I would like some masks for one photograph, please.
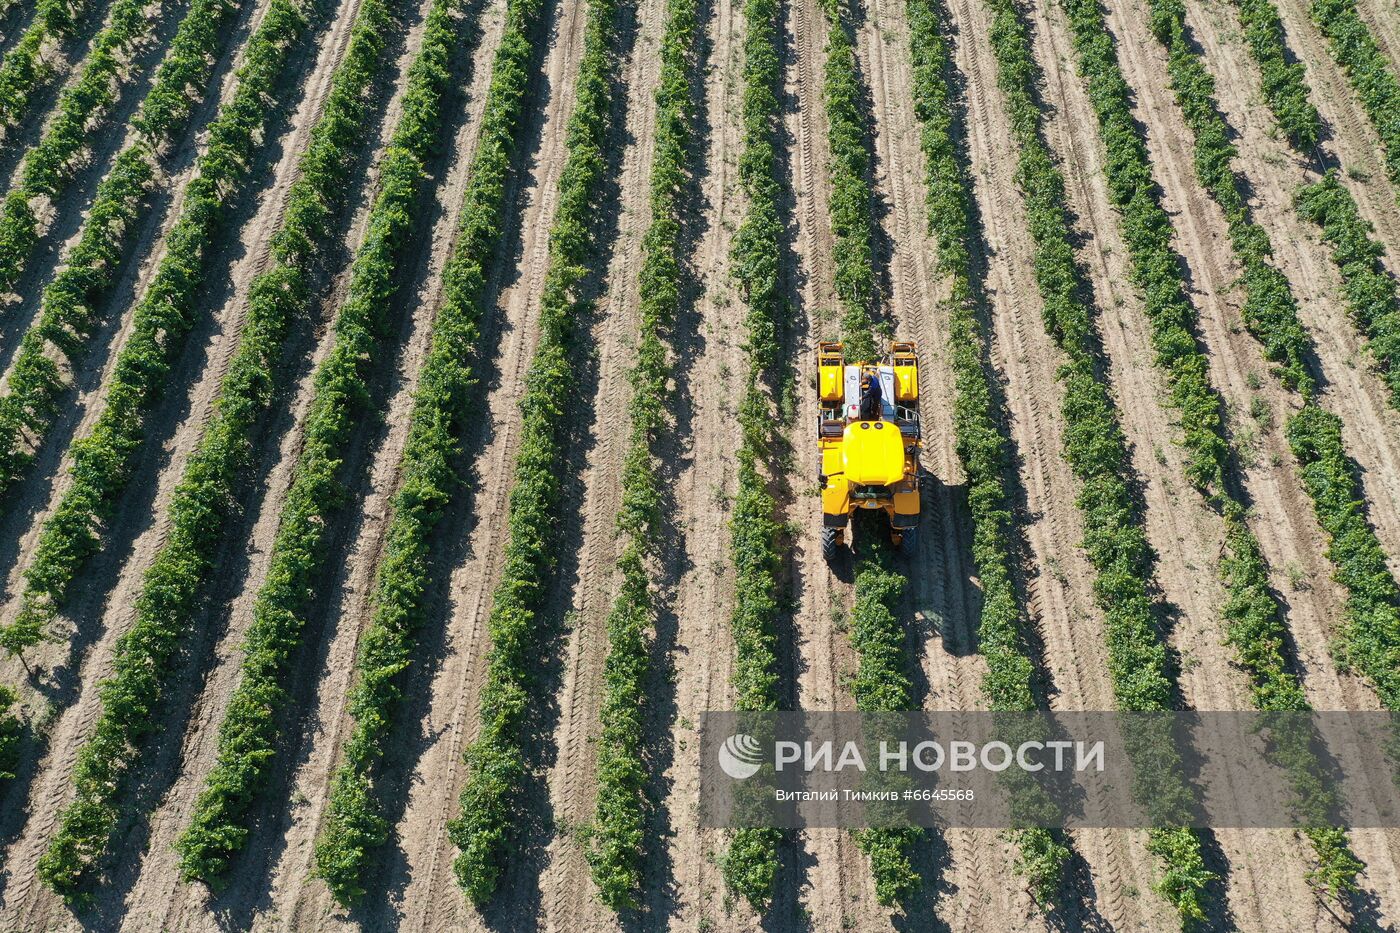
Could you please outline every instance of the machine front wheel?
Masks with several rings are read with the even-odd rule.
[[[911,557],[915,555],[918,545],[917,526],[903,529],[899,546],[899,551],[902,556],[907,557]]]

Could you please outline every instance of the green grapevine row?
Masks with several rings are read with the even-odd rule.
[[[1285,43],[1285,32],[1278,12],[1271,0],[1233,0],[1239,11],[1249,49],[1260,68],[1264,98],[1279,126],[1295,148],[1305,152],[1315,149],[1321,138],[1321,117],[1310,101],[1306,80],[1306,66],[1300,61],[1290,62]]]
[[[1400,618],[1400,589],[1389,570],[1385,553],[1365,514],[1364,498],[1356,466],[1342,447],[1340,419],[1311,402],[1289,420],[1286,430],[1291,449],[1303,469],[1303,483],[1313,502],[1314,510],[1329,540],[1327,555],[1334,566],[1334,577],[1347,591],[1345,624],[1338,650],[1339,658],[1371,680],[1385,709],[1400,711]]]
[[[56,68],[43,60],[43,53],[50,43],[71,37],[79,20],[91,11],[90,0],[39,0],[31,23],[14,46],[0,59],[0,128],[9,128],[18,123],[26,110],[33,94],[49,82],[56,74]]]
[[[585,302],[577,293],[588,273],[594,245],[591,233],[608,163],[607,154],[618,63],[613,41],[618,0],[590,0],[583,56],[565,140],[567,155],[560,182],[559,207],[550,234],[549,257],[540,309],[540,332],[521,409],[520,446],[508,508],[508,535],[501,578],[496,587],[488,627],[492,641],[480,704],[481,734],[464,754],[470,772],[461,796],[461,813],[448,827],[451,838],[461,851],[453,864],[459,881],[472,903],[483,904],[496,891],[502,871],[519,842],[519,796],[528,771],[524,745],[531,729],[533,673],[538,666],[539,610],[556,556],[557,519],[563,494],[567,403],[578,387],[577,333]]]
[[[1108,664],[1117,706],[1126,711],[1160,711],[1172,709],[1174,686],[1166,648],[1154,617],[1150,583],[1154,559],[1129,482],[1130,458],[1115,406],[1099,370],[1099,343],[1091,306],[1079,296],[1088,293],[1071,244],[1063,177],[1041,135],[1042,114],[1035,94],[1039,73],[1031,54],[1029,37],[1014,0],[993,0],[992,42],[998,62],[998,83],[1009,106],[1014,135],[1021,148],[1016,181],[1026,199],[1030,229],[1036,246],[1035,271],[1047,330],[1070,360],[1061,368],[1067,461],[1082,484],[1077,503],[1084,517],[1084,549],[1095,569],[1094,596],[1105,617],[1109,653]],[[1205,888],[1213,876],[1205,867],[1199,838],[1190,829],[1152,829],[1148,847],[1163,863],[1163,875],[1155,885],[1185,919],[1202,917]],[[1111,39],[1098,27],[1095,33],[1070,9],[1082,71],[1090,80],[1090,89],[1111,154],[1122,150],[1125,130],[1111,105],[1119,75]],[[1196,471],[1206,473],[1215,461],[1210,457],[1196,457]],[[1110,175],[1128,164],[1110,156]],[[1153,802],[1169,814],[1174,805],[1170,798]]]
[[[616,912],[636,908],[642,880],[648,773],[643,753],[645,715],[651,707],[645,700],[651,668],[648,635],[655,610],[644,559],[657,548],[662,491],[652,447],[666,427],[666,400],[671,368],[663,335],[674,323],[683,290],[681,232],[686,205],[688,151],[691,147],[700,35],[699,0],[669,0],[662,43],[660,84],[656,94],[655,148],[650,185],[650,224],[642,244],[640,338],[631,375],[630,433],[621,482],[622,499],[616,523],[626,543],[618,562],[623,581],[606,620],[609,648],[604,664],[605,693],[601,710],[601,734],[597,749],[598,795],[587,855],[602,900]]]
[[[162,393],[170,368],[199,312],[198,301],[211,245],[227,218],[232,194],[243,186],[262,141],[260,132],[273,106],[270,96],[290,48],[306,29],[303,11],[286,0],[279,1],[247,48],[238,90],[209,128],[208,151],[198,159],[195,176],[187,188],[181,213],[167,239],[168,249],[157,268],[148,291],[133,313],[130,338],[117,356],[103,411],[90,434],[74,443],[72,481],[52,515],[44,523],[33,562],[27,570],[19,617],[0,635],[0,643],[15,653],[35,644],[66,598],[69,586],[83,564],[100,545],[100,529],[128,481],[146,430],[146,416]]]
[[[9,686],[0,684],[0,797],[4,797],[4,786],[6,782],[15,779],[21,756],[21,743],[24,735],[25,723],[21,713],[14,708],[19,701],[19,694]],[[0,859],[0,867],[3,867],[3,859]]]
[[[873,713],[906,711],[918,709],[909,672],[911,662],[906,649],[906,633],[897,615],[906,584],[905,576],[895,569],[888,546],[880,540],[876,522],[866,522],[863,532],[856,532],[854,602],[851,613],[851,642],[858,656],[858,667],[851,686],[857,710]],[[915,846],[926,837],[926,830],[917,827],[893,826],[859,829],[855,836],[857,845],[870,859],[878,903],[889,906],[901,903],[917,890],[922,880],[911,859]],[[852,520],[865,517],[859,513]]]
[[[338,903],[348,903],[359,895],[372,850],[386,842],[391,828],[381,811],[375,777],[411,665],[416,635],[424,620],[424,597],[431,583],[430,536],[463,480],[451,468],[468,418],[467,398],[475,382],[471,366],[487,301],[487,272],[499,249],[507,210],[506,185],[524,126],[531,65],[536,53],[543,0],[510,0],[503,39],[495,56],[481,133],[459,219],[459,235],[444,273],[444,296],[435,318],[433,338],[418,386],[400,470],[404,482],[395,497],[375,591],[376,599],[370,625],[362,635],[348,708],[356,723],[333,781],[325,822],[316,846],[316,873],[326,881]]]
[[[1400,81],[1356,7],[1354,0],[1311,0],[1311,15],[1328,39],[1333,57],[1347,74],[1383,144],[1386,171],[1400,200]]]
[[[1390,573],[1385,554],[1366,518],[1357,471],[1342,446],[1340,418],[1311,404],[1288,422],[1287,440],[1303,469],[1303,480],[1329,541],[1328,555],[1336,567],[1334,576],[1347,589],[1346,624],[1340,653],[1344,662],[1364,674],[1374,685],[1386,710],[1400,711],[1400,588]]]
[[[844,18],[844,0],[822,0],[828,24],[823,94],[828,123],[831,193],[829,211],[834,240],[834,281],[836,292],[845,307],[840,327],[848,358],[867,362],[878,356],[872,312],[879,299],[873,254],[875,228],[869,183],[870,166],[869,129],[862,105],[863,95],[852,35]]]
[[[66,257],[62,269],[43,291],[38,318],[25,333],[0,402],[0,495],[20,479],[56,416],[58,402],[67,385],[58,364],[58,358],[75,365],[97,323],[95,316],[102,296],[117,278],[126,237],[140,214],[141,200],[153,184],[156,169],[155,150],[178,135],[204,91],[213,67],[212,57],[225,40],[227,23],[238,7],[238,0],[195,0],[180,26],[153,85],[133,123],[142,126],[145,138],[122,151],[99,186],[76,245]]]
[[[738,456],[737,490],[730,528],[730,549],[735,572],[735,603],[730,622],[734,651],[734,683],[737,710],[774,711],[779,705],[777,638],[779,555],[777,505],[759,468],[770,454],[770,438],[777,418],[762,383],[780,370],[779,326],[789,312],[783,293],[781,265],[784,232],[780,205],[783,191],[778,153],[782,69],[778,49],[782,9],[780,0],[746,0],[744,6],[743,133],[738,175],[748,205],[732,246],[733,273],[746,300],[747,384],[739,412],[742,438]],[[727,889],[761,912],[772,900],[778,864],[779,831],[768,826],[736,829],[720,865]]]
[[[1307,186],[1296,195],[1295,204],[1300,215],[1321,227],[1323,238],[1331,245],[1333,258],[1341,273],[1349,311],[1353,321],[1365,339],[1367,348],[1377,362],[1381,377],[1389,390],[1391,405],[1400,410],[1400,302],[1396,284],[1380,260],[1386,249],[1371,237],[1372,228],[1360,215],[1355,202],[1333,169],[1317,182]]]
[[[958,454],[968,478],[968,501],[973,520],[972,552],[982,587],[982,608],[978,626],[978,648],[989,666],[982,685],[991,710],[1026,711],[1038,708],[1032,685],[1035,673],[1030,640],[1030,623],[1018,602],[1012,577],[1013,499],[1007,486],[1008,442],[1004,428],[1007,418],[986,360],[991,337],[982,319],[986,306],[976,285],[971,248],[977,235],[973,227],[973,194],[960,143],[967,108],[951,87],[952,54],[947,36],[951,26],[943,0],[907,0],[914,71],[913,93],[926,163],[928,224],[938,247],[939,269],[950,283],[948,348],[954,375],[953,416]],[[1070,852],[1062,836],[1041,828],[1021,828],[1012,834],[1019,847],[1018,871],[1024,875],[1037,902],[1046,904],[1059,886]]]
[[[18,765],[20,740],[23,730],[23,721],[13,708],[18,701],[18,694],[8,686],[0,685],[0,782],[15,778],[14,768]]]
[[[175,531],[159,558],[181,567],[181,610],[192,615],[199,580],[207,574],[238,485],[250,462],[255,431],[263,421],[277,384],[276,360],[292,321],[306,314],[313,300],[310,275],[341,215],[355,159],[370,125],[370,88],[383,77],[392,59],[384,53],[399,5],[367,0],[360,6],[345,56],[338,66],[290,195],[287,214],[272,244],[273,266],[252,282],[246,322],[231,369],[220,388],[215,418],[185,474],[187,485],[177,492],[172,511],[178,516],[199,516],[200,524]],[[359,411],[345,412],[363,397],[362,386],[350,377],[348,392],[327,375],[335,366],[346,367],[343,334],[362,332],[346,323],[363,304],[354,280],[349,298],[336,319],[334,347],[318,372],[305,436],[284,505],[265,583],[255,599],[238,682],[218,731],[218,757],[196,802],[190,824],[177,842],[183,878],[209,881],[221,873],[247,840],[247,816],[277,751],[277,713],[286,703],[285,668],[298,643],[306,606],[323,575],[321,538],[330,504],[342,501],[343,492],[334,482],[336,462],[328,452],[342,450]],[[435,4],[425,24],[424,43],[408,73],[408,105],[434,107],[437,93],[422,94],[423,86],[444,80],[440,62],[449,54],[454,36],[448,3]],[[433,128],[430,123],[418,147],[427,147]]]
[[[1400,590],[1388,567],[1386,555],[1365,514],[1362,491],[1356,467],[1343,448],[1340,419],[1311,401],[1287,422],[1286,433],[1291,448],[1302,469],[1302,481],[1329,542],[1327,556],[1334,566],[1334,577],[1347,591],[1342,639],[1334,648],[1341,663],[1360,672],[1376,688],[1383,708],[1400,712]],[[1307,831],[1319,858],[1319,866],[1310,879],[1322,890],[1338,894],[1355,889],[1355,878],[1363,867],[1349,852],[1344,831],[1333,829]],[[1328,786],[1324,782],[1305,802],[1326,813]],[[1306,748],[1306,737],[1288,736],[1296,747]]]
[[[250,39],[235,95],[211,125],[209,151],[197,160],[197,171],[147,299],[137,308],[133,336],[119,357],[106,409],[93,433],[80,442],[72,483],[54,518],[45,526],[38,558],[28,573],[25,607],[30,611],[29,624],[48,617],[83,559],[98,545],[93,525],[108,510],[117,490],[125,484],[143,432],[142,412],[163,383],[178,334],[186,332],[200,277],[197,273],[231,193],[239,185],[260,142],[260,131],[276,102],[272,95],[292,48],[308,29],[303,10],[289,0],[274,0],[260,26]],[[155,724],[151,709],[160,695],[161,667],[153,661],[185,625],[184,615],[169,616],[160,610],[169,594],[161,575],[180,573],[179,566],[152,565],[136,607],[138,620],[119,641],[114,674],[99,687],[103,710],[91,736],[79,752],[73,778],[77,798],[64,810],[58,831],[39,863],[40,878],[67,899],[79,898],[120,814],[115,800],[137,743]]]
[[[97,35],[77,81],[60,95],[56,114],[37,145],[26,153],[20,170],[19,185],[7,195],[0,210],[0,294],[9,291],[17,281],[27,258],[40,237],[39,223],[31,201],[43,197],[54,199],[69,179],[74,158],[81,150],[90,130],[116,99],[117,84],[123,67],[122,54],[128,52],[149,33],[156,17],[156,10],[146,11],[147,0],[117,0],[106,27]]]

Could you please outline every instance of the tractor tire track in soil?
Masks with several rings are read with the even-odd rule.
[[[665,470],[674,477],[673,564],[664,568],[666,602],[658,633],[671,633],[669,656],[659,658],[659,668],[674,687],[674,704],[661,703],[672,733],[669,769],[661,776],[664,852],[645,878],[643,908],[657,929],[693,930],[705,925],[727,932],[752,929],[752,917],[742,905],[723,906],[725,887],[716,862],[726,843],[721,832],[700,829],[698,815],[700,777],[697,742],[701,713],[732,708],[733,640],[728,627],[734,604],[729,518],[738,480],[733,454],[742,444],[738,415],[747,367],[742,338],[746,306],[734,282],[730,258],[733,232],[742,221],[746,205],[738,179],[738,157],[742,147],[743,44],[745,32],[742,0],[712,0],[707,38],[710,77],[699,123],[709,129],[699,179],[701,215],[693,261],[697,299],[673,330],[675,352],[692,388],[676,395],[676,430],[662,454]],[[659,722],[652,726],[659,732],[669,731]]]
[[[30,809],[23,830],[6,854],[13,876],[6,893],[6,910],[21,927],[41,926],[67,914],[60,901],[36,882],[35,867],[70,796],[69,776],[82,741],[89,734],[101,707],[96,685],[111,672],[116,642],[130,621],[144,571],[165,539],[167,506],[174,489],[212,411],[212,401],[238,340],[241,306],[232,296],[258,272],[259,249],[240,254],[237,245],[220,249],[211,260],[211,270],[231,265],[226,277],[211,272],[211,319],[197,324],[171,374],[170,386],[191,388],[185,393],[172,391],[154,412],[146,448],[137,460],[133,475],[153,477],[152,481],[133,486],[118,505],[105,548],[93,559],[62,618],[70,622],[72,645],[50,645],[35,655],[50,668],[54,656],[73,656],[60,677],[54,708],[58,713],[47,743],[52,754],[42,763],[29,794]],[[226,242],[264,244],[280,224],[287,191],[295,177],[298,159],[330,85],[330,76],[349,39],[357,1],[347,0],[346,8],[323,30],[316,53],[303,52],[293,74],[304,68],[311,77],[276,146],[261,159],[259,167],[271,183],[245,213],[240,236],[231,234]],[[166,707],[176,730],[186,714],[177,690]],[[142,272],[142,286],[159,261],[162,248],[156,248]],[[127,886],[137,864],[123,862],[116,880]],[[86,412],[78,434],[83,433],[100,412],[100,401]],[[194,657],[211,636],[206,627],[191,642]],[[67,483],[56,482],[51,509]],[[163,773],[157,766],[143,769],[143,777]],[[166,756],[174,752],[174,742],[163,747]],[[135,793],[150,793],[150,788],[138,787]]]

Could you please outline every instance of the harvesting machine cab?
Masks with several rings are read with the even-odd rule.
[[[859,509],[882,509],[888,518],[892,543],[904,553],[912,553],[921,509],[919,451],[922,437],[918,413],[918,362],[913,342],[893,342],[887,362],[846,362],[842,343],[822,342],[818,349],[820,481],[823,511],[822,549],[825,558],[832,561],[845,542],[850,517]],[[879,410],[863,412],[876,417],[862,418],[862,383],[867,379],[879,380]]]

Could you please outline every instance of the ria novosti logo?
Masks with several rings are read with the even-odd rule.
[[[840,773],[849,770],[863,773],[869,770],[904,772],[974,771],[1003,772],[1014,766],[1025,772],[1105,771],[1105,741],[1024,741],[1014,748],[1007,742],[954,740],[945,744],[933,740],[914,743],[879,741],[877,749],[866,749],[858,742],[776,740],[773,744],[773,768],[776,773],[795,771]],[[718,747],[717,756],[722,772],[732,779],[745,780],[757,773],[764,763],[763,744],[748,733],[733,733]]]
[[[742,733],[737,733],[729,737],[719,748],[717,755],[720,766],[723,772],[732,779],[743,780],[751,777],[759,771],[762,763],[761,745],[757,739],[750,735]]]

